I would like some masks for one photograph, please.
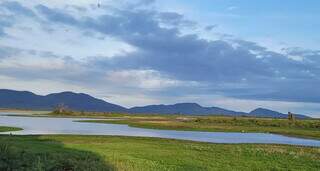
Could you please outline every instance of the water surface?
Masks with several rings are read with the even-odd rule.
[[[110,124],[89,123],[81,122],[73,122],[76,120],[84,120],[86,119],[72,118],[58,118],[36,117],[5,116],[0,114],[0,126],[6,126],[19,127],[24,129],[24,130],[11,133],[17,135],[30,135],[53,134],[66,134],[89,135],[109,135],[130,136],[151,137],[168,138],[184,140],[189,140],[202,142],[221,143],[244,143],[281,144],[311,146],[320,147],[320,141],[300,138],[289,137],[275,134],[259,133],[237,133],[215,132],[182,131],[166,130],[160,130],[139,128],[129,127],[128,125]]]

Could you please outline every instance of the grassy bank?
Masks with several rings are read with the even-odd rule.
[[[0,132],[5,132],[14,131],[18,131],[23,130],[21,128],[9,127],[4,126],[0,126]]]
[[[54,139],[49,139],[43,138],[36,136],[23,137],[11,136],[0,136],[0,170],[7,171],[5,170],[12,171],[24,170],[29,171],[48,171],[46,170],[55,171],[60,171],[64,170],[68,171],[75,170],[92,170],[91,168],[98,171],[108,170],[111,167],[107,165],[106,161],[98,155],[92,152],[66,148],[63,143]]]
[[[49,111],[42,111],[38,110],[40,111],[30,110],[14,109],[6,109],[0,108],[0,113],[12,113],[25,115],[36,114],[47,114],[51,112]]]
[[[93,119],[86,122],[104,123],[125,124],[134,127],[157,129],[179,130],[198,131],[221,132],[251,132],[272,133],[298,137],[320,139],[320,120],[318,119],[299,120],[293,121],[286,119],[259,118],[241,117],[211,116],[196,116],[174,115],[140,115],[112,113],[90,112],[71,112],[61,114],[53,113],[48,113],[45,115],[27,115],[25,116],[60,117],[89,118]],[[94,120],[94,119],[121,119],[119,120]]]
[[[286,119],[255,118],[239,117],[184,117],[178,116],[172,117],[164,117],[156,116],[152,117],[142,116],[137,117],[124,117],[120,120],[98,120],[84,121],[87,122],[105,123],[122,124],[127,124],[133,127],[160,129],[180,130],[201,131],[205,131],[236,132],[256,132],[273,133],[300,137],[320,139],[320,120],[304,120],[290,121]]]
[[[320,148],[315,148],[278,145],[244,145],[246,144],[232,145],[201,143],[185,141],[151,138],[117,137],[107,136],[0,136],[0,170],[96,170],[130,170],[134,171],[147,170],[320,170]]]

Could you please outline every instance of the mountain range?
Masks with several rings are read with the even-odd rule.
[[[240,116],[270,117],[275,118],[287,118],[287,115],[282,113],[267,109],[259,108],[252,111],[250,113],[234,111],[217,107],[204,107],[196,103],[181,103],[170,105],[152,105],[139,107],[127,108],[115,104],[109,103],[103,100],[95,98],[87,94],[80,93],[68,92],[55,93],[43,96],[34,94],[34,93],[27,91],[19,91],[3,89],[0,89],[0,108],[19,109],[44,110],[51,110],[60,104],[63,104],[73,110],[79,111],[102,112],[136,113],[143,114],[175,114],[198,115],[217,115]],[[303,115],[296,115],[297,118],[305,119],[310,117]]]

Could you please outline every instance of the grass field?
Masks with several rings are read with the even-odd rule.
[[[94,170],[100,171],[107,170],[126,170],[130,171],[153,170],[240,170],[320,170],[320,148],[280,145],[236,144],[217,144],[165,139],[110,136],[87,136],[65,135],[19,136],[0,135],[0,170],[31,170],[36,170],[40,171],[44,170],[57,171],[66,170],[70,171],[75,170],[79,171]],[[104,114],[98,113],[91,115],[82,115],[77,113],[76,115],[49,115],[59,117],[79,117],[102,118],[116,118],[122,120],[110,120],[106,121],[96,120],[88,121],[93,122],[124,124],[136,127],[163,129],[204,131],[260,132],[270,132],[289,135],[316,138],[320,138],[320,125],[319,120],[299,120],[294,122],[283,119],[278,119],[235,117],[210,117],[204,116],[200,117],[184,116],[136,115]],[[18,130],[20,128],[0,127],[0,131],[11,131]]]
[[[21,128],[9,127],[4,126],[0,126],[0,132],[7,132],[12,131],[16,131],[23,130]]]
[[[219,117],[215,116],[209,117],[204,116],[202,117],[191,117],[185,116],[183,117],[179,116],[171,117],[156,116],[152,117],[148,116],[132,116],[130,117],[124,117],[119,120],[96,120],[84,121],[87,122],[105,123],[122,124],[128,124],[129,126],[136,127],[158,129],[182,130],[203,131],[208,131],[215,132],[213,131],[226,132],[254,132],[273,133],[287,135],[292,136],[309,138],[320,139],[320,120],[302,120],[290,121],[286,119],[255,118],[239,117]]]
[[[202,143],[174,140],[154,138],[117,137],[109,136],[0,136],[0,170],[100,170],[130,170],[134,171],[149,170],[255,170],[302,170],[315,171],[320,169],[320,148],[314,148],[293,146],[277,145],[251,145],[245,144],[233,145]]]

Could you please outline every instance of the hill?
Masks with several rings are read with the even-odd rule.
[[[243,112],[238,112],[225,109],[216,107],[203,107],[196,103],[177,103],[179,104],[169,105],[152,105],[140,107],[135,107],[128,110],[132,113],[151,114],[179,114],[198,115],[243,115],[247,114]]]
[[[110,112],[127,112],[127,109],[121,106],[106,102],[100,99],[95,98],[89,95],[81,93],[66,92],[50,94],[45,96],[37,95],[33,93],[26,91],[19,91],[0,89],[0,108],[9,108],[22,109],[45,110],[51,110],[58,105],[63,103],[65,105],[74,110],[81,111],[88,111],[105,112],[103,111]]]
[[[263,117],[280,118],[287,118],[288,116],[289,115],[285,114],[275,111],[263,108],[258,108],[254,110],[249,113],[250,115],[259,117]],[[304,115],[296,114],[295,113],[295,117],[299,119],[306,119],[311,117],[309,117]]]
[[[110,112],[148,114],[176,114],[199,115],[216,115],[239,116],[267,117],[280,118],[287,118],[287,115],[279,112],[273,111],[268,109],[260,108],[254,110],[249,113],[234,111],[217,107],[204,107],[196,103],[181,103],[170,105],[151,105],[139,107],[135,107],[128,109],[119,105],[113,104],[100,99],[98,99],[87,94],[70,92],[65,92],[49,94],[44,96],[38,95],[28,91],[19,91],[3,89],[0,89],[0,108],[18,109],[41,110],[51,110],[60,104],[63,104],[73,110],[79,111],[98,112]],[[302,115],[296,115],[297,118],[304,119],[309,117]]]

